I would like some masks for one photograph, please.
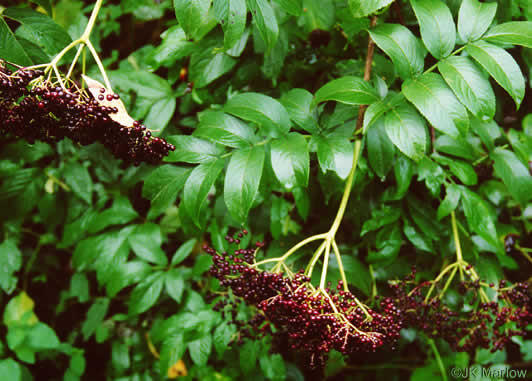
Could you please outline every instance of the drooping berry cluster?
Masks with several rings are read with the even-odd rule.
[[[136,121],[130,126],[125,126],[114,120],[111,115],[118,112],[117,107],[106,107],[100,103],[105,99],[110,101],[119,97],[115,94],[105,94],[105,88],[96,100],[90,93],[73,86],[69,88],[57,87],[46,81],[33,81],[44,73],[38,70],[28,70],[20,69],[12,73],[0,60],[0,133],[24,139],[31,143],[38,140],[46,142],[56,142],[66,137],[83,145],[100,142],[118,158],[137,164],[144,162],[155,164],[176,147],[157,137],[153,137],[147,128]]]
[[[210,271],[212,275],[219,279],[222,285],[231,289],[234,294],[240,297],[247,303],[257,307],[260,314],[276,328],[275,334],[286,337],[291,348],[305,356],[312,367],[320,367],[324,365],[329,351],[334,349],[348,356],[352,356],[360,352],[372,352],[385,345],[395,345],[401,327],[399,320],[400,312],[389,298],[382,298],[379,305],[380,313],[372,310],[361,303],[351,292],[341,290],[344,286],[340,283],[336,289],[327,288],[323,290],[317,289],[312,286],[308,277],[301,271],[291,275],[259,270],[253,266],[256,249],[236,249],[230,254],[226,252],[220,254],[210,247],[204,247],[205,251],[213,256],[213,265]],[[229,241],[239,241],[231,237],[225,237]],[[256,248],[262,247],[264,243],[258,242]]]
[[[421,330],[431,338],[441,338],[447,341],[453,350],[473,353],[476,348],[486,348],[494,352],[503,348],[513,336],[522,336],[526,334],[527,325],[532,324],[532,301],[528,284],[519,282],[510,288],[504,288],[505,280],[501,281],[497,289],[493,283],[488,286],[497,291],[496,301],[485,301],[481,296],[482,282],[478,280],[474,281],[463,281],[458,284],[458,291],[463,297],[463,301],[456,306],[449,306],[438,296],[426,300],[427,289],[431,286],[432,282],[423,282],[416,286],[414,281],[415,275],[415,269],[407,278],[391,285],[395,295],[394,301],[403,312],[403,325]]]

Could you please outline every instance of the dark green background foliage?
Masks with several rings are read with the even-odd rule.
[[[164,380],[168,368],[182,358],[189,373],[184,379],[217,380],[301,380],[312,377],[289,351],[273,355],[268,336],[228,347],[239,336],[229,314],[212,311],[211,293],[220,287],[206,275],[212,259],[200,250],[204,241],[223,251],[225,235],[242,227],[268,242],[265,257],[277,256],[307,235],[325,232],[333,220],[352,161],[355,126],[359,105],[369,105],[364,120],[365,141],[352,195],[338,235],[351,288],[370,304],[373,286],[382,294],[388,293],[387,281],[405,276],[415,264],[424,279],[432,279],[454,255],[449,213],[457,213],[465,259],[476,266],[483,280],[527,281],[532,268],[519,247],[532,247],[532,121],[530,91],[532,64],[532,13],[529,1],[425,0],[397,1],[383,0],[130,0],[105,2],[90,38],[104,59],[111,81],[133,115],[177,147],[161,166],[126,167],[98,145],[79,147],[66,140],[56,145],[27,143],[0,136],[0,307],[3,312],[0,346],[0,376],[7,380]],[[73,0],[7,1],[0,8],[0,57],[22,65],[48,62],[85,28],[92,5],[90,1]],[[410,330],[404,330],[396,352],[361,356],[359,362],[347,364],[333,353],[325,375],[344,380],[427,380],[441,377],[432,351],[425,338]],[[445,366],[489,365],[518,367],[532,360],[532,340],[518,339],[501,352],[453,353],[444,342],[437,342]],[[376,44],[370,83],[363,80],[370,17],[379,12],[377,26],[369,32]],[[312,252],[303,250],[294,261],[294,268],[303,267]],[[460,295],[451,290],[444,295],[448,303],[459,303]],[[252,313],[242,305],[236,318],[246,320]],[[88,74],[99,79],[94,62],[88,61]],[[505,248],[505,237],[511,234],[518,245]],[[156,358],[148,346],[147,336],[161,357]],[[330,280],[338,280],[333,258]]]

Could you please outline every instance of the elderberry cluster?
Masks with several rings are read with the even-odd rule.
[[[20,69],[12,73],[0,60],[0,134],[9,135],[27,140],[31,144],[38,140],[51,143],[67,138],[86,146],[99,141],[118,158],[137,165],[143,162],[155,164],[176,148],[163,139],[152,136],[150,131],[138,122],[134,122],[132,126],[125,126],[112,119],[112,115],[118,112],[117,107],[107,107],[99,103],[105,99],[111,101],[118,98],[118,94],[106,94],[102,88],[97,100],[89,93],[74,86],[67,88],[57,87],[44,80],[32,85],[32,81],[43,75],[43,71]]]
[[[253,266],[256,249],[237,249],[230,253],[218,253],[212,248],[205,246],[204,250],[213,256],[213,264],[210,273],[221,281],[221,285],[231,289],[234,295],[242,298],[246,303],[257,307],[262,318],[256,320],[260,322],[264,319],[275,327],[274,335],[287,338],[290,348],[302,354],[311,366],[317,368],[325,366],[329,350],[334,349],[350,357],[361,352],[373,352],[385,345],[395,346],[401,328],[399,311],[389,298],[382,298],[379,303],[380,313],[365,307],[351,292],[342,290],[343,284],[339,283],[336,289],[328,287],[324,290],[315,289],[311,284],[309,279],[301,270],[291,276],[257,269]],[[230,242],[240,241],[231,237],[225,237]],[[255,244],[258,249],[263,246],[262,241]]]
[[[463,302],[457,306],[450,306],[437,296],[425,301],[426,289],[431,286],[431,282],[424,282],[415,286],[415,268],[412,273],[402,281],[391,285],[395,295],[394,301],[403,312],[402,317],[404,326],[419,329],[432,338],[441,338],[448,342],[453,350],[472,353],[478,348],[491,349],[492,352],[503,349],[512,337],[526,335],[527,326],[532,323],[532,300],[528,283],[518,283],[510,288],[504,288],[506,283],[503,279],[496,289],[494,283],[488,286],[497,291],[497,301],[488,302],[481,299],[481,281],[461,281],[458,286],[458,291],[463,297]]]

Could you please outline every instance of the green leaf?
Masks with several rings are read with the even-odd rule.
[[[382,49],[392,60],[399,76],[404,79],[419,75],[423,70],[425,53],[418,40],[409,29],[401,25],[395,24],[382,24],[373,29],[369,30],[370,35],[380,49]]]
[[[491,212],[487,203],[485,200],[475,193],[464,187],[461,187],[461,198],[462,204],[470,230],[480,235],[485,240],[492,245],[500,248],[501,244],[496,237],[498,237],[495,225],[495,218]]]
[[[205,366],[206,364],[212,349],[212,335],[206,335],[199,339],[188,343],[188,347],[191,358],[194,363],[199,366]]]
[[[172,257],[171,264],[173,266],[177,265],[187,258],[191,253],[197,242],[197,240],[195,239],[190,239],[182,244]]]
[[[460,40],[464,43],[477,40],[483,35],[491,24],[495,16],[497,8],[497,2],[489,3],[481,3],[477,0],[463,0],[458,15],[458,33]]]
[[[92,262],[90,257],[85,259],[91,261],[86,264],[88,265],[93,266],[97,273],[97,278],[100,283],[104,284],[111,280],[114,273],[119,267],[121,264],[126,262],[130,250],[127,238],[134,231],[135,227],[134,224],[123,228],[119,231],[112,231],[103,235],[103,239],[98,242],[98,246],[92,247],[92,250],[96,252],[96,258],[93,257]],[[81,261],[72,261],[77,265]],[[89,250],[91,250],[90,245],[89,246]]]
[[[162,42],[146,57],[146,61],[150,69],[155,70],[162,66],[170,66],[178,60],[188,56],[193,52],[194,44],[193,42],[187,41],[186,35],[183,29],[180,25],[176,25],[169,28],[161,34]]]
[[[455,26],[451,12],[445,3],[439,0],[409,0],[419,22],[421,34],[423,42],[433,57],[440,59],[448,56],[453,51],[456,40],[456,33]]]
[[[90,294],[89,293],[89,281],[87,277],[84,273],[77,272],[71,277],[70,288],[70,295],[77,298],[80,303],[84,303],[88,302]]]
[[[398,93],[390,92],[385,98],[374,103],[369,106],[364,114],[364,118],[363,127],[365,133],[370,126],[378,120],[385,112],[399,104],[405,99],[403,93]]]
[[[446,188],[446,195],[444,199],[440,204],[437,210],[437,214],[438,220],[440,220],[448,215],[455,210],[458,204],[460,197],[460,189],[457,185],[453,184],[449,184]]]
[[[103,322],[104,318],[107,313],[110,302],[110,299],[106,298],[97,298],[88,310],[86,319],[83,323],[81,329],[82,334],[85,341],[89,339],[93,334],[101,323]]]
[[[348,0],[348,4],[350,9],[352,13],[355,18],[361,18],[373,14],[377,11],[387,6],[393,2],[393,0]]]
[[[299,16],[303,13],[302,0],[274,0],[284,11],[290,14],[295,16]]]
[[[280,100],[281,104],[285,107],[291,119],[299,126],[304,126],[310,117],[311,113],[311,104],[313,99],[313,95],[307,90],[298,88],[294,88],[289,91],[282,96]]]
[[[33,62],[29,55],[21,44],[10,29],[4,19],[5,18],[0,17],[0,56],[7,61],[15,63],[19,65],[28,66],[33,64]]]
[[[426,155],[418,164],[418,181],[424,180],[427,187],[430,191],[433,196],[438,197],[440,193],[441,187],[445,179],[445,174],[442,168],[428,157]]]
[[[165,287],[166,291],[170,296],[173,299],[178,303],[181,303],[182,298],[185,287],[185,279],[181,270],[173,268],[168,271],[165,276]]]
[[[37,316],[33,313],[34,301],[23,291],[8,302],[5,308],[3,316],[3,322],[8,328],[17,327],[32,326],[38,322]]]
[[[107,294],[111,297],[115,296],[119,291],[128,286],[139,282],[147,277],[152,271],[152,267],[144,261],[138,260],[133,260],[133,261],[122,263],[114,267],[110,274],[110,279],[106,285]]]
[[[22,381],[22,373],[21,368],[19,363],[10,358],[0,360],[0,373],[6,380],[15,381]]]
[[[373,88],[369,83],[361,78],[350,76],[346,76],[329,82],[320,88],[316,93],[313,105],[315,105],[321,102],[332,100],[351,105],[367,105],[379,100],[375,90]]]
[[[354,147],[348,138],[339,136],[317,136],[312,138],[317,145],[318,160],[322,171],[324,173],[328,170],[332,170],[342,179],[346,179],[348,176],[352,166],[353,162]]]
[[[280,239],[282,235],[286,235],[285,227],[287,218],[289,219],[288,213],[292,209],[292,205],[287,201],[280,197],[273,196],[272,204],[270,210],[270,231],[274,239]]]
[[[401,199],[407,191],[410,185],[415,169],[414,163],[408,158],[404,156],[400,155],[396,160],[394,167],[394,173],[397,184],[397,188],[395,196],[394,194],[394,199]]]
[[[458,100],[451,90],[439,75],[434,73],[426,73],[419,77],[410,79],[404,82],[402,86],[402,91],[405,96],[435,128],[442,132],[452,136],[456,138],[460,135],[465,135],[469,126],[469,121],[468,114],[465,108]]]
[[[335,3],[331,0],[303,0],[303,9],[306,22],[306,29],[310,31],[318,29],[324,30],[328,30],[332,28],[335,22]]]
[[[151,105],[148,113],[144,119],[144,124],[150,129],[157,132],[158,136],[166,127],[174,114],[176,106],[176,98],[173,96],[168,96],[160,99],[156,101]]]
[[[398,149],[413,160],[418,161],[423,157],[426,147],[427,134],[425,122],[413,107],[404,103],[396,107],[386,113],[384,122],[386,131],[390,139]]]
[[[145,71],[135,71],[119,70],[121,71],[108,72],[111,82],[126,92],[133,91],[139,95],[139,97],[150,100],[152,103],[158,100],[171,97],[173,93],[173,91],[170,85],[167,81],[155,74]],[[135,81],[131,81],[131,78],[135,78]]]
[[[490,29],[483,38],[483,40],[492,41],[499,43],[506,44],[521,45],[532,49],[532,21],[514,21],[497,25]]]
[[[200,215],[206,202],[208,193],[219,175],[225,164],[224,159],[198,165],[192,172],[185,183],[183,198],[184,206],[187,213],[199,227]]]
[[[212,0],[174,0],[174,8],[177,20],[189,38],[200,40],[206,32],[214,26],[216,22],[209,12]]]
[[[492,119],[495,113],[495,96],[489,81],[484,75],[479,68],[474,65],[468,57],[458,57],[454,56],[438,62],[438,68],[444,79],[457,97],[469,110],[473,114],[480,119]]]
[[[464,184],[470,186],[476,185],[478,181],[477,175],[472,165],[466,162],[459,160],[452,160],[449,164],[450,169],[453,174],[458,177],[459,180]]]
[[[266,44],[267,49],[265,50],[270,51],[275,46],[279,35],[279,28],[275,14],[271,6],[267,0],[247,0],[248,7],[252,14],[253,22],[257,27],[261,37]]]
[[[91,219],[87,229],[89,233],[95,233],[113,225],[125,224],[133,220],[138,217],[138,213],[133,208],[128,198],[123,196],[119,196],[114,199],[111,207],[96,215]]]
[[[281,381],[286,380],[286,370],[284,361],[281,355],[277,353],[272,355],[262,356],[260,359],[260,366],[266,377],[270,380],[277,381]]]
[[[130,367],[130,362],[129,346],[124,343],[119,342],[115,340],[112,344],[111,359],[111,363],[114,369],[115,369],[119,372],[123,372]]]
[[[151,204],[147,217],[150,219],[156,217],[168,209],[171,205],[175,203],[177,197],[189,175],[190,171],[187,169],[168,164],[162,165],[155,169],[145,181],[142,191],[142,196],[150,200]]]
[[[166,337],[163,342],[160,354],[159,367],[161,375],[167,375],[169,369],[180,360],[181,360],[186,350],[186,344],[183,332],[178,332]]]
[[[245,222],[249,212],[257,195],[263,169],[265,153],[263,146],[258,146],[247,149],[242,149],[234,152],[231,158],[226,172],[224,188],[224,198],[226,206],[234,218],[241,222]]]
[[[240,348],[240,367],[244,374],[249,374],[256,366],[257,359],[258,353],[257,342],[251,341],[246,341]]]
[[[209,163],[218,160],[219,156],[224,152],[223,149],[214,143],[188,135],[175,135],[167,138],[166,140],[176,146],[175,151],[169,153],[169,154],[165,161],[172,162],[199,163]]]
[[[237,61],[226,53],[213,51],[212,49],[208,48],[207,49],[199,50],[191,56],[189,76],[194,85],[195,88],[203,88],[229,71],[236,65]]]
[[[297,210],[302,219],[306,220],[308,216],[310,207],[310,200],[308,191],[304,188],[294,188],[292,191],[295,201]]]
[[[219,356],[222,356],[228,348],[228,346],[231,341],[233,335],[236,334],[236,329],[235,325],[225,321],[223,323],[217,326],[215,330],[213,335],[214,345],[215,349]]]
[[[71,189],[73,193],[89,204],[92,204],[92,189],[93,183],[90,175],[88,169],[77,162],[71,162],[66,164],[63,169],[63,174],[65,182]]]
[[[132,292],[129,301],[129,309],[128,311],[129,315],[136,315],[146,311],[156,303],[162,290],[164,284],[165,276],[165,272],[155,272],[149,276],[135,287]]]
[[[490,155],[494,162],[494,168],[496,173],[503,181],[513,198],[519,202],[524,207],[532,198],[532,177],[528,170],[525,166],[512,151],[500,148],[496,148]]]
[[[224,111],[245,120],[255,123],[263,129],[263,135],[274,137],[278,137],[287,133],[290,128],[290,118],[285,108],[276,100],[268,96],[262,94],[250,92],[251,93],[242,93],[234,96],[229,99],[224,107]]]
[[[367,140],[368,159],[370,165],[373,170],[379,177],[384,178],[393,166],[395,153],[395,147],[387,135],[385,129],[383,119],[379,119],[372,128],[368,130],[366,134]]]
[[[413,197],[408,197],[408,209],[409,213],[416,225],[420,230],[426,237],[427,239],[434,240],[440,240],[440,232],[439,225],[436,220],[436,215],[434,210],[430,208],[426,208],[425,204],[419,200]]]
[[[503,49],[484,41],[477,41],[467,45],[466,51],[496,80],[496,82],[507,91],[514,100],[518,109],[524,97],[525,91],[525,83],[524,78],[517,63],[511,55]]]
[[[161,249],[162,239],[161,230],[160,226],[153,223],[144,223],[146,224],[138,225],[131,235],[129,235],[128,240],[131,247],[137,256],[147,261],[158,265],[165,266],[168,262],[165,252]]]
[[[15,20],[21,24],[17,29],[16,35],[34,43],[44,50],[49,57],[51,59],[72,41],[68,33],[60,26],[49,17],[41,13],[32,10],[28,8],[9,8],[4,11],[2,15],[8,18]]]
[[[235,148],[239,148],[248,146],[256,141],[253,129],[248,124],[237,118],[219,111],[207,111],[200,114],[198,127],[194,131],[193,135],[216,143]]]
[[[448,158],[435,153],[431,156],[440,163],[444,165],[448,165],[452,173],[459,178],[462,183],[469,186],[476,185],[478,181],[477,175],[472,165],[469,163],[461,160]]]
[[[284,137],[274,140],[271,144],[271,163],[276,176],[284,187],[289,190],[295,186],[308,187],[309,171],[309,157],[308,146],[305,138],[300,133],[290,133]]]
[[[22,265],[22,254],[15,243],[11,240],[5,240],[0,246],[0,286],[8,295],[15,289],[17,282],[17,277],[13,274],[20,269]]]
[[[225,10],[223,19],[221,20],[224,33],[224,48],[227,50],[233,47],[241,38],[244,32],[246,24],[246,15],[247,11],[246,4],[246,0],[214,0],[215,8],[217,2],[221,2],[224,10]]]
[[[200,276],[204,274],[211,267],[213,263],[213,259],[211,255],[207,254],[197,255],[195,263],[192,269],[192,275],[195,276]]]
[[[59,346],[60,342],[54,330],[47,325],[41,322],[40,322],[32,326],[28,334],[27,343],[31,348],[38,349],[54,349]]]
[[[431,253],[434,251],[433,246],[431,239],[418,230],[406,217],[403,221],[403,232],[410,242],[417,248]]]
[[[371,294],[372,278],[369,270],[367,265],[363,264],[360,260],[352,256],[348,255],[344,256],[342,254],[342,260],[345,272],[348,282],[364,293],[364,294],[369,296]],[[330,267],[337,268],[339,267],[336,261],[331,257]]]

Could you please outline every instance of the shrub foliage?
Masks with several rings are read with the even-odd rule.
[[[532,7],[528,1],[430,0],[103,0],[8,1],[0,9],[0,306],[3,316],[0,340],[0,374],[8,380],[228,380],[381,379],[400,380],[451,379],[452,369],[531,370],[532,291],[529,286],[532,266],[532,121],[530,91],[532,80]]]

